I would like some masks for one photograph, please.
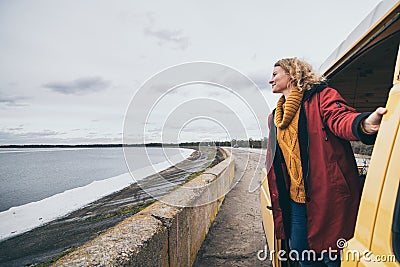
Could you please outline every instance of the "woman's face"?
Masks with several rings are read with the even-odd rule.
[[[278,66],[275,66],[273,70],[272,76],[270,80],[269,79],[269,84],[271,84],[273,93],[281,93],[285,95],[286,97],[290,92],[291,91],[289,87],[288,88],[289,80],[289,76],[282,67]]]

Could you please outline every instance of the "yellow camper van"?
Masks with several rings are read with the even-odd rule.
[[[346,101],[360,112],[367,111],[372,111],[379,106],[387,106],[388,112],[384,117],[373,149],[360,204],[354,238],[342,244],[345,248],[342,253],[342,266],[348,267],[365,266],[400,266],[400,195],[399,191],[400,171],[400,134],[399,130],[400,102],[400,1],[387,0],[379,3],[374,10],[370,13],[338,48],[332,53],[321,67],[321,72],[328,78],[330,86],[337,88]],[[266,170],[262,173],[261,206],[263,225],[270,251],[287,250],[287,242],[275,238],[268,184],[266,177]],[[274,266],[288,266],[297,263],[286,261],[282,261],[274,254],[271,260]]]

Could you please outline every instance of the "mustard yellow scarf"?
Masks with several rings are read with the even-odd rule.
[[[291,182],[290,187],[290,197],[295,201],[299,203],[305,203],[306,196],[305,191],[302,170],[299,141],[298,138],[298,123],[300,111],[300,107],[304,92],[304,90],[300,92],[296,89],[293,89],[288,96],[287,99],[283,96],[278,100],[274,121],[277,128],[277,140],[283,154]]]

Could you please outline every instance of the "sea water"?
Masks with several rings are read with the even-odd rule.
[[[147,176],[165,169],[189,156],[194,151],[189,149],[165,148],[131,148],[125,149],[126,157],[122,148],[40,148],[0,149],[0,240],[22,233],[76,210],[102,197],[118,191]]]

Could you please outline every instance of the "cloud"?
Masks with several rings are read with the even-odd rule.
[[[21,106],[25,106],[28,104],[22,103],[20,103],[21,100],[25,100],[26,98],[27,97],[17,96],[11,96],[7,97],[0,97],[0,104],[4,104],[3,105],[16,107]]]
[[[65,134],[65,132],[60,132],[49,130],[38,131],[32,132],[20,132],[21,129],[8,129],[8,131],[0,131],[0,144],[13,144],[36,143],[40,143],[44,140],[48,141]]]
[[[16,131],[12,129],[5,130],[0,130],[0,145],[23,144],[83,144],[106,143],[121,143],[121,138],[118,134],[118,137],[108,134],[107,137],[99,136],[93,136],[94,133],[85,137],[84,136],[78,137],[69,137],[67,132],[62,132],[51,130],[46,129],[41,131],[36,131],[26,132]]]
[[[96,92],[104,90],[110,87],[111,83],[105,80],[100,77],[86,77],[80,78],[72,81],[60,82],[56,82],[48,83],[42,86],[55,92],[64,94],[68,95],[69,94],[75,94],[79,95],[84,94]]]
[[[8,131],[20,131],[24,129],[23,126],[24,125],[21,125],[17,127],[7,128]]]
[[[152,37],[158,40],[158,45],[162,46],[165,44],[171,44],[183,50],[187,49],[189,45],[189,38],[185,36],[182,35],[182,30],[178,30],[170,31],[172,30],[162,29],[156,30],[154,26],[156,23],[156,18],[155,20],[156,15],[152,12],[148,12],[146,15],[146,19],[147,19],[149,26],[144,27],[143,33],[147,36]]]
[[[189,38],[182,35],[182,31],[180,30],[171,31],[169,30],[154,30],[147,26],[144,30],[144,34],[148,36],[153,37],[157,39],[160,46],[162,46],[167,43],[172,44],[179,48],[183,50],[187,49],[189,45]]]
[[[44,137],[57,136],[62,135],[67,133],[63,132],[59,132],[51,130],[48,130],[46,129],[42,131],[32,132],[28,132],[19,134],[20,137],[29,137],[29,138]]]

